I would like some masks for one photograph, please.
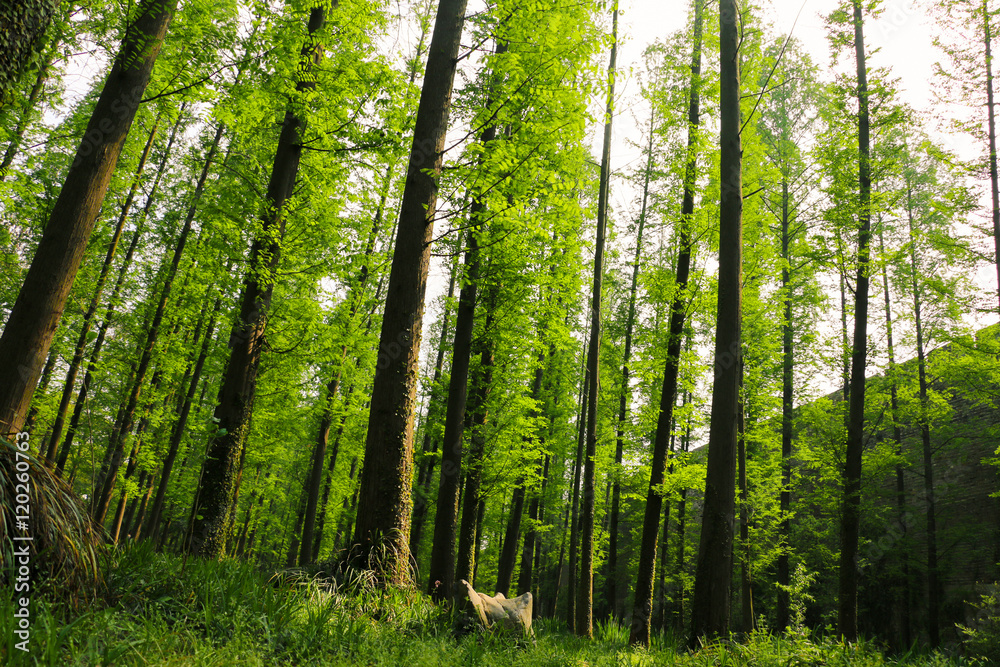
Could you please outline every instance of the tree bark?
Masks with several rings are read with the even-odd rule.
[[[7,381],[0,383],[0,434],[19,432],[45,359],[62,315],[69,292],[80,265],[100,208],[174,11],[176,0],[142,0],[128,29],[77,151],[0,339],[0,368],[10,369]]]
[[[415,124],[414,135],[406,177],[380,339],[377,369],[373,386],[354,540],[367,552],[380,545],[381,549],[376,568],[385,580],[400,583],[409,581],[407,540],[410,530],[413,441],[413,417],[419,371],[418,361],[425,294],[436,207],[438,177],[441,169],[453,85],[467,0],[442,0],[438,7]]]
[[[145,222],[156,198],[156,194],[167,165],[172,148],[183,119],[184,105],[182,105],[178,118],[173,127],[148,196],[118,273],[115,285],[109,298],[104,318],[98,332],[85,373],[78,392],[77,398],[67,431],[56,461],[56,473],[62,475],[85,407],[89,389],[97,372],[97,367],[104,341],[114,316],[117,302],[130,268],[133,257],[143,233]]]
[[[218,428],[209,445],[196,518],[191,545],[192,552],[210,558],[223,556],[232,511],[237,503],[241,465],[249,433],[259,366],[265,343],[265,330],[271,307],[275,275],[281,261],[281,246],[286,224],[285,204],[294,189],[300,162],[306,121],[298,104],[293,99],[286,109],[266,193],[261,230],[251,247],[250,268],[246,276],[241,298],[240,314],[230,337],[231,353],[214,415]],[[325,4],[312,8],[308,21],[308,36],[301,49],[296,87],[297,95],[313,89],[317,83],[312,73],[322,58],[322,47],[318,42],[318,34],[325,22]]]
[[[602,329],[601,309],[605,243],[610,174],[610,160],[617,48],[618,1],[613,2],[612,43],[607,76],[608,88],[600,178],[591,309],[591,325],[588,353],[589,388],[586,445],[586,453],[583,463],[583,488],[581,494],[581,514],[580,579],[578,583],[575,631],[578,635],[593,639],[593,573],[597,409],[600,383],[599,372]]]
[[[888,374],[890,385],[890,406],[896,455],[902,457],[903,451],[898,399],[897,369],[895,360],[891,301],[887,267],[883,263],[882,272],[885,311],[888,365]],[[899,648],[909,648],[912,643],[911,635],[909,558],[907,550],[903,549],[901,554],[902,564],[902,593],[899,602],[902,636]],[[896,495],[898,519],[904,537],[909,523],[906,517],[905,480],[903,464],[896,464]],[[884,256],[884,238],[880,227],[879,233],[880,253]]]
[[[939,581],[936,524],[936,503],[934,489],[934,477],[933,454],[928,413],[928,385],[922,316],[922,306],[921,291],[917,276],[920,270],[916,248],[916,234],[913,211],[912,186],[907,173],[907,208],[911,269],[910,273],[916,334],[919,389],[921,408],[920,424],[924,470],[924,487],[926,508],[928,613],[927,626],[929,641],[932,648],[937,648],[940,643],[939,621],[941,602],[941,591]]]
[[[870,209],[871,184],[870,165],[869,108],[861,0],[853,0],[854,24],[859,106],[858,125],[859,169],[859,227],[855,300],[855,321],[852,351],[847,443],[845,452],[844,485],[841,525],[841,542],[838,608],[838,635],[848,642],[854,642],[858,639],[857,616],[858,571],[857,560],[859,538],[866,371],[869,273]]]
[[[993,82],[991,32],[988,0],[983,0],[982,8],[984,23],[984,39],[987,97],[989,169],[992,207],[991,212],[994,240],[995,259],[998,281],[998,298],[1000,298],[1000,179],[998,175],[996,139],[996,121]]]
[[[701,534],[692,608],[692,622],[689,646],[696,647],[703,637],[725,636],[729,628],[730,593],[735,495],[735,459],[737,438],[738,390],[741,350],[742,191],[742,152],[740,134],[740,90],[738,9],[734,0],[720,0],[720,103],[721,183],[718,309],[714,365],[714,380],[709,435],[706,485]]]
[[[73,392],[76,378],[83,360],[93,319],[100,304],[100,299],[107,277],[110,272],[127,217],[133,203],[147,159],[157,133],[158,119],[152,129],[141,156],[131,186],[121,209],[91,300],[85,313],[78,337],[53,425],[46,453],[46,458],[50,464],[54,463],[57,445],[61,437],[64,423]]]
[[[473,583],[478,551],[478,541],[476,537],[479,531],[482,467],[485,454],[485,428],[488,418],[488,400],[492,388],[494,359],[493,354],[494,341],[490,336],[497,306],[497,286],[492,286],[485,305],[487,312],[484,327],[484,338],[480,342],[480,365],[474,376],[474,391],[471,410],[472,420],[464,488],[462,492],[462,514],[458,540],[457,559],[455,570],[455,581],[466,580]]]
[[[606,583],[606,595],[613,619],[622,618],[622,613],[618,591],[618,580],[620,576],[618,560],[621,493],[620,476],[624,453],[625,425],[628,419],[629,400],[631,391],[630,384],[630,368],[633,332],[636,312],[636,301],[643,243],[643,235],[651,174],[653,163],[653,154],[655,119],[655,111],[650,112],[649,139],[643,189],[630,287],[622,367],[622,384],[619,401],[618,426],[616,436],[615,465],[610,519],[608,559]]]
[[[789,554],[791,535],[791,486],[794,401],[794,337],[791,274],[789,192],[787,176],[782,179],[782,208],[781,231],[782,256],[784,263],[782,270],[782,294],[784,315],[782,325],[782,381],[781,464],[782,484],[780,494],[780,523],[781,547],[777,561],[777,628],[782,632],[789,626],[789,596],[787,588],[790,584],[790,571]]]
[[[683,197],[680,220],[675,293],[671,306],[666,359],[654,445],[650,480],[643,520],[643,529],[636,580],[633,612],[630,633],[630,643],[648,647],[650,643],[650,628],[652,617],[657,543],[663,500],[658,490],[665,476],[674,406],[676,402],[678,379],[688,297],[686,293],[692,257],[692,230],[697,172],[698,140],[700,120],[700,95],[703,6],[701,0],[694,3],[694,22],[688,116],[688,135]]]

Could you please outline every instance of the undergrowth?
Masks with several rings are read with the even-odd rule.
[[[535,623],[536,643],[521,648],[499,638],[481,634],[453,639],[453,618],[424,595],[411,590],[377,588],[362,577],[336,583],[300,576],[269,577],[238,561],[209,562],[154,553],[148,546],[138,545],[109,552],[105,566],[106,600],[82,612],[40,599],[32,600],[29,653],[15,648],[14,602],[0,599],[0,665],[248,665],[383,665],[415,667],[424,665],[549,667],[634,666],[833,666],[874,667],[884,665],[958,666],[979,664],[939,654],[886,658],[870,644],[845,646],[832,640],[812,639],[800,634],[791,640],[757,632],[742,642],[717,642],[692,653],[681,650],[673,637],[659,635],[649,651],[627,647],[628,630],[614,623],[597,623],[593,642],[576,637],[543,619]]]

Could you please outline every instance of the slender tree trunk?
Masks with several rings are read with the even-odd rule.
[[[466,413],[468,378],[471,357],[477,292],[481,278],[481,261],[478,238],[482,228],[481,220],[485,209],[484,199],[476,196],[470,208],[470,219],[476,225],[467,236],[468,245],[465,260],[465,274],[457,308],[456,324],[442,447],[442,457],[429,574],[429,591],[436,600],[452,599],[456,592],[455,565],[455,547],[459,502],[459,481],[462,474],[462,443]],[[485,147],[496,138],[496,125],[492,124],[481,133],[480,144]],[[503,53],[507,48],[500,42],[496,49],[497,54]]]
[[[413,442],[413,413],[416,400],[418,361],[425,294],[436,207],[438,177],[441,169],[453,82],[464,22],[466,0],[442,0],[438,7],[418,109],[398,225],[379,346],[378,366],[373,386],[354,540],[369,552],[377,545],[383,546],[376,568],[387,581],[404,582],[409,580],[407,539],[410,531]]]
[[[870,148],[867,76],[863,31],[862,8],[860,0],[854,0],[854,23],[858,86],[859,210],[858,262],[855,295],[855,323],[853,344],[847,442],[845,456],[843,508],[841,522],[841,543],[838,606],[838,633],[846,642],[856,642],[858,637],[857,618],[858,569],[856,564],[859,538],[866,370],[869,272],[870,254],[870,202],[871,186],[869,152]]]
[[[922,296],[918,278],[919,267],[916,248],[916,235],[913,214],[912,187],[907,174],[907,208],[911,269],[910,275],[913,300],[917,348],[918,375],[921,409],[920,425],[924,468],[924,489],[926,500],[927,566],[928,605],[927,627],[929,640],[932,648],[936,648],[940,645],[939,622],[941,602],[941,594],[938,573],[938,563],[936,521],[936,505],[934,489],[933,451],[931,441],[928,411],[928,386],[922,315]]]
[[[587,418],[586,453],[583,463],[583,488],[581,494],[581,512],[580,581],[578,582],[575,631],[578,635],[593,638],[593,574],[597,406],[600,386],[599,371],[600,344],[602,333],[601,312],[604,256],[610,174],[610,159],[617,49],[618,1],[613,2],[612,43],[608,71],[608,94],[606,107],[598,207],[591,309],[591,328],[588,349],[589,392]]]
[[[266,193],[261,232],[254,241],[251,249],[250,268],[246,276],[241,298],[240,314],[231,334],[231,352],[214,417],[219,427],[209,444],[191,547],[194,552],[209,558],[218,558],[224,553],[231,513],[237,504],[240,468],[248,438],[259,366],[265,342],[265,333],[274,287],[274,276],[280,264],[281,246],[286,224],[285,205],[295,186],[301,157],[306,121],[296,101],[290,101],[285,113]],[[301,49],[296,87],[296,95],[314,90],[317,82],[312,72],[322,59],[322,46],[316,41],[325,21],[325,4],[312,8],[308,21],[308,36]]]
[[[182,122],[185,106],[182,105],[178,118],[173,127],[148,196],[120,268],[116,282],[108,301],[107,309],[92,350],[88,365],[79,389],[73,413],[62,445],[56,461],[56,471],[60,476],[64,469],[85,407],[89,389],[96,374],[98,363],[105,338],[114,316],[117,302],[128,273],[135,251],[141,239],[145,222],[155,200],[155,196],[166,168],[173,145]]]
[[[777,562],[777,628],[782,631],[789,626],[789,596],[787,588],[790,584],[790,573],[789,554],[791,535],[791,486],[794,403],[794,339],[791,274],[790,269],[790,246],[791,242],[788,181],[786,176],[782,182],[782,207],[781,236],[783,265],[782,272],[782,294],[784,314],[782,325],[782,399],[781,464],[782,484],[780,494],[781,522],[780,526],[781,546]]]
[[[636,244],[631,281],[622,368],[622,384],[619,400],[618,426],[616,435],[615,468],[613,485],[609,534],[608,565],[606,581],[606,596],[613,617],[618,619],[622,617],[618,588],[620,574],[618,561],[621,494],[620,476],[624,453],[625,428],[628,418],[629,397],[631,392],[630,383],[630,367],[638,285],[643,243],[643,235],[653,159],[655,112],[650,112],[649,141],[647,148],[647,162],[644,177],[643,193],[636,238]]]
[[[735,495],[735,459],[737,440],[738,391],[741,351],[742,191],[742,152],[740,134],[740,90],[738,9],[734,0],[720,0],[720,106],[721,180],[718,312],[714,364],[715,369],[709,434],[706,488],[692,611],[690,646],[694,647],[706,636],[725,636],[729,628],[730,593]]]
[[[748,496],[746,439],[744,385],[744,365],[741,357],[740,366],[738,428],[738,479],[740,499],[740,568],[741,589],[740,593],[741,607],[741,631],[748,634],[754,630],[754,620],[752,598],[752,551],[749,532],[750,526],[748,511],[749,496]]]
[[[496,592],[508,596],[514,572],[526,491],[525,484],[525,478],[522,474],[513,493],[507,529],[498,563],[498,570]],[[544,374],[543,366],[546,356],[543,351],[538,358],[539,365],[536,369],[531,394],[532,401],[537,405],[541,398],[542,387]],[[537,419],[539,414],[533,411],[532,417]],[[542,330],[544,336],[544,326]]]
[[[493,371],[493,340],[487,332],[481,344],[480,366],[474,380],[475,387],[471,410],[472,420],[464,488],[462,492],[462,513],[458,539],[457,560],[455,568],[455,581],[465,580],[473,583],[478,551],[478,542],[476,538],[480,516],[482,466],[485,453],[485,435],[484,430],[488,417],[488,399],[492,389]],[[484,331],[491,332],[496,310],[497,286],[492,286],[486,304],[487,312]]]
[[[159,482],[147,524],[148,528],[144,533],[144,537],[150,538],[157,533],[165,498],[175,459],[179,451],[195,395],[213,339],[215,324],[221,305],[221,296],[216,298],[202,341],[200,351],[191,374],[184,399],[179,411],[177,419],[172,428],[167,454],[163,461]]]
[[[165,268],[163,285],[160,291],[159,299],[142,349],[120,428],[107,480],[106,490],[102,494],[94,514],[96,521],[102,521],[111,493],[114,489],[117,470],[130,433],[147,372],[151,364],[172,289],[197,210],[197,206],[202,194],[225,127],[219,124],[207,155],[200,175],[170,262]]]
[[[577,571],[579,536],[580,481],[581,481],[586,440],[586,429],[590,386],[588,369],[584,374],[581,398],[579,422],[577,428],[577,449],[574,461],[574,471],[570,520],[570,525],[567,582],[567,622],[570,632],[574,631],[576,625],[577,583]]]
[[[450,306],[454,293],[458,266],[457,262],[458,252],[452,265],[449,277],[449,284],[441,321],[441,329],[438,345],[427,413],[426,423],[421,450],[425,457],[419,468],[414,494],[414,510],[409,545],[412,559],[416,562],[430,498],[430,489],[433,478],[433,470],[436,457],[430,455],[437,449],[437,442],[432,438],[430,425],[440,418],[440,407],[434,392],[440,385],[450,320]]]
[[[891,311],[891,300],[887,266],[883,263],[882,274],[885,310],[888,365],[888,374],[890,382],[890,406],[896,455],[902,457],[903,451],[898,400],[898,381],[894,350],[893,323]],[[902,631],[902,640],[899,648],[909,648],[912,643],[911,636],[909,560],[907,550],[903,549],[901,554],[902,566],[902,593],[899,600]],[[906,515],[905,482],[903,464],[897,464],[896,471],[897,513],[903,536],[905,536],[909,522]],[[880,227],[879,233],[880,251],[884,257],[884,236]]]
[[[141,155],[137,169],[130,188],[122,207],[90,302],[84,316],[70,365],[68,370],[64,387],[53,425],[45,457],[50,463],[54,463],[57,446],[62,434],[63,426],[72,396],[76,378],[83,360],[93,320],[100,303],[100,299],[107,277],[110,272],[121,236],[144,170],[147,159],[157,132],[158,120],[154,125]]]
[[[679,235],[675,294],[671,304],[668,344],[653,453],[650,482],[644,515],[630,636],[630,643],[649,647],[650,640],[650,624],[652,617],[657,542],[663,500],[658,490],[665,477],[671,425],[676,401],[678,378],[688,298],[686,292],[690,271],[692,248],[692,230],[697,172],[697,155],[700,118],[700,94],[703,6],[700,0],[694,3],[694,22],[688,116],[688,140]]]
[[[128,29],[70,168],[0,339],[0,368],[11,369],[7,381],[0,384],[0,434],[20,432],[34,390],[109,184],[174,11],[176,0],[142,0]]]
[[[984,38],[986,77],[988,128],[989,171],[990,177],[992,208],[991,212],[994,240],[995,260],[997,269],[998,285],[998,298],[1000,298],[1000,188],[998,175],[996,139],[996,119],[994,99],[991,42],[990,12],[988,6],[988,0],[983,0]]]

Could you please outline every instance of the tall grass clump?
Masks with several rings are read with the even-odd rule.
[[[17,577],[17,563],[14,557],[14,550],[24,544],[30,545],[30,567],[32,571],[32,586],[44,590],[49,597],[76,606],[91,603],[100,592],[101,580],[98,556],[102,540],[102,530],[94,524],[75,492],[29,451],[20,448],[27,447],[27,442],[18,444],[0,437],[0,583],[7,589]],[[27,531],[18,528],[26,507],[28,511]],[[31,541],[15,542],[14,537],[29,536]]]

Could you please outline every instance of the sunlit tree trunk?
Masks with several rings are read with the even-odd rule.
[[[439,5],[428,54],[425,78],[416,115],[413,142],[408,165],[380,337],[378,363],[372,393],[354,541],[370,554],[378,552],[376,569],[385,580],[402,583],[410,580],[407,538],[410,532],[413,441],[413,416],[416,399],[421,328],[437,196],[437,183],[441,168],[454,76],[464,22],[466,0],[442,0]]]

